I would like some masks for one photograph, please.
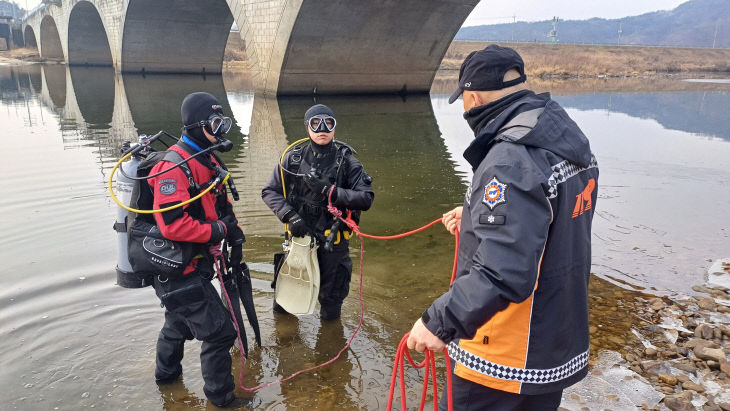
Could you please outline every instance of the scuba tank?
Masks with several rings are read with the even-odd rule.
[[[116,220],[112,228],[117,232],[118,254],[118,258],[116,267],[117,281],[117,285],[127,288],[141,288],[150,284],[145,284],[134,272],[128,258],[128,228],[134,217],[129,211],[121,207],[118,207]],[[136,176],[138,167],[144,158],[140,153],[136,153],[128,160],[121,164],[124,174],[120,174],[117,178],[116,189],[120,201],[126,205],[131,205],[133,190],[135,186],[135,181],[125,176]],[[132,145],[128,141],[123,143],[122,152],[125,153],[130,151]],[[140,144],[147,140],[147,136],[143,134],[140,137]]]
[[[141,288],[151,285],[154,280],[154,275],[163,273],[173,275],[181,274],[193,254],[190,243],[170,241],[161,236],[153,218],[150,214],[167,210],[152,211],[152,194],[145,182],[149,177],[149,172],[157,162],[164,160],[174,163],[172,167],[158,173],[159,175],[179,166],[191,182],[193,178],[187,162],[199,155],[216,149],[227,151],[233,146],[230,141],[222,139],[216,144],[184,160],[174,151],[157,152],[151,147],[152,143],[164,135],[177,139],[165,131],[161,131],[150,137],[144,134],[140,135],[138,143],[125,142],[122,149],[123,156],[115,166],[109,178],[108,187],[111,197],[119,206],[116,221],[112,228],[118,233],[118,243],[117,284],[125,288]],[[217,167],[216,179],[210,182],[207,188],[200,192],[196,184],[195,195],[191,194],[191,199],[172,208],[181,207],[200,198],[221,182],[228,183],[236,198],[238,194],[227,170]],[[117,197],[112,189],[112,181],[117,167],[120,171],[116,184]]]

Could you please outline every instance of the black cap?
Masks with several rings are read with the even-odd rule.
[[[305,124],[308,124],[309,120],[313,117],[317,115],[328,115],[334,117],[333,111],[328,107],[322,104],[317,104],[310,107],[305,113],[304,120]]]
[[[461,66],[459,74],[458,88],[449,99],[449,104],[453,103],[460,96],[464,90],[475,90],[482,91],[503,89],[526,81],[526,76],[524,72],[524,62],[518,53],[513,49],[492,44],[482,50],[474,51],[467,56]],[[504,81],[504,76],[510,69],[516,69],[521,77],[508,81]]]

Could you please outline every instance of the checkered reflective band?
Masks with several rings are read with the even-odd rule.
[[[580,354],[561,366],[549,369],[527,369],[505,366],[488,361],[459,347],[456,343],[452,342],[447,346],[450,357],[467,368],[493,378],[532,384],[544,384],[557,382],[567,378],[579,371],[588,365],[589,351]]]
[[[556,198],[558,194],[557,186],[583,171],[587,170],[591,168],[595,168],[598,166],[595,156],[591,155],[591,160],[588,167],[584,168],[577,165],[566,160],[552,166],[553,173],[552,174],[548,181],[549,189],[548,199]]]

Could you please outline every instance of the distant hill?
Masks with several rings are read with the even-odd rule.
[[[618,19],[560,20],[558,24],[557,36],[560,43],[617,44],[619,25],[622,30],[620,45],[631,45],[694,47],[713,47],[713,40],[715,48],[730,48],[730,0],[691,0],[670,11],[659,11]],[[461,28],[454,40],[499,41],[548,42],[547,34],[552,28],[552,20],[536,22],[522,22]]]

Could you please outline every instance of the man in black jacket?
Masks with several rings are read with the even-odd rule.
[[[364,170],[362,165],[353,155],[353,149],[343,142],[333,140],[337,123],[331,108],[318,103],[306,111],[304,120],[309,136],[309,142],[298,145],[285,154],[281,165],[275,168],[271,177],[262,191],[263,200],[282,222],[287,223],[291,235],[295,237],[312,234],[320,245],[317,253],[320,269],[320,288],[319,295],[321,319],[335,319],[340,317],[342,302],[348,294],[352,270],[352,262],[349,256],[349,239],[351,234],[342,223],[335,225],[336,221],[326,208],[330,197],[333,204],[347,215],[347,210],[352,211],[352,218],[358,223],[361,211],[369,209],[373,201],[372,179]],[[327,251],[323,246],[329,231],[334,228],[332,251]],[[274,302],[274,311],[283,312],[282,308]],[[282,187],[282,174],[285,178]]]
[[[454,409],[467,410],[557,409],[563,389],[582,379],[587,373],[589,349],[588,314],[588,282],[591,265],[591,224],[597,197],[598,168],[586,137],[560,106],[547,93],[539,95],[525,88],[524,62],[513,49],[491,45],[469,55],[461,66],[458,90],[451,96],[450,103],[462,96],[465,111],[464,116],[475,134],[475,139],[463,154],[475,172],[462,209],[446,213],[444,222],[451,231],[459,223],[461,232],[456,279],[449,291],[437,299],[414,325],[408,340],[408,348],[439,350],[446,346],[455,366],[453,384]]]

